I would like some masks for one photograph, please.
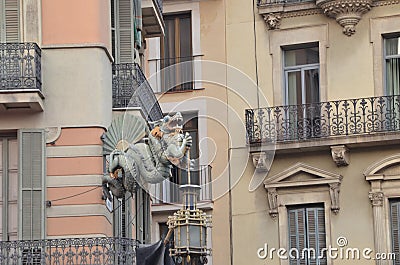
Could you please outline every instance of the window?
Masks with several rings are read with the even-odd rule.
[[[18,135],[19,139],[19,151],[20,156],[19,165],[20,165],[18,185],[19,185],[20,196],[19,209],[21,209],[21,215],[20,238],[24,240],[34,240],[44,238],[44,176],[45,178],[44,169],[44,149],[45,147],[44,130],[21,130]]]
[[[0,42],[15,42],[15,43],[19,42],[19,0],[0,0]]]
[[[318,137],[320,132],[320,108],[316,105],[308,105],[320,102],[319,75],[319,50],[317,44],[309,44],[304,46],[286,47],[284,50],[284,67],[285,89],[284,101],[285,105],[291,105],[286,118],[288,128],[291,128],[289,135],[285,136],[290,139]]]
[[[130,228],[131,228],[133,220],[132,221],[131,206],[131,201],[132,199],[129,193],[125,194],[121,199],[118,199],[114,197],[114,212],[113,216],[114,220],[113,224],[114,228],[114,237],[121,238],[132,238],[132,233]]]
[[[44,132],[39,130],[33,131],[22,130],[18,135],[18,140],[16,134],[4,134],[0,135],[0,184],[2,188],[0,188],[0,238],[5,241],[22,239],[25,240],[35,240],[43,238],[44,234],[44,177]]]
[[[391,230],[391,234],[392,252],[395,253],[399,253],[400,251],[400,200],[394,200],[390,201],[390,216]],[[398,259],[397,259],[393,261],[393,265],[400,265],[400,260]]]
[[[136,191],[135,200],[136,203],[135,208],[136,208],[135,213],[136,225],[135,223],[136,229],[136,238],[140,243],[145,244],[149,244],[150,242],[151,231],[150,230],[151,221],[150,212],[150,197],[148,193],[142,188],[138,187]]]
[[[312,47],[298,48],[287,48],[284,52],[284,64],[285,86],[285,105],[298,105],[320,102],[319,79],[319,52],[317,44],[312,44]]]
[[[141,27],[139,19],[133,19],[141,16],[140,6],[138,6],[138,1],[134,0],[111,0],[111,27],[112,49],[112,54],[116,63],[132,63],[135,58],[135,48],[140,48],[141,43],[140,28]]]
[[[193,61],[192,52],[191,13],[185,13],[184,14],[172,15],[164,15],[165,29],[165,36],[161,43],[161,55],[162,57],[160,65],[161,69],[168,68],[163,71],[162,82],[162,91],[178,91],[191,90],[193,87]]]
[[[1,196],[0,199],[0,208],[2,219],[2,224],[0,232],[1,239],[4,241],[17,240],[17,230],[18,206],[17,202],[18,196],[18,186],[17,182],[18,178],[18,146],[16,136],[12,136],[8,137],[0,137],[0,175],[2,188],[0,191]]]
[[[389,37],[384,39],[385,45],[385,58],[386,80],[386,95],[400,95],[400,37]]]
[[[305,205],[288,207],[288,221],[289,241],[290,259],[290,265],[309,265],[314,264],[318,265],[327,264],[326,255],[321,250],[326,247],[325,216],[323,205],[317,205]],[[291,251],[291,249],[295,249],[298,251]]]

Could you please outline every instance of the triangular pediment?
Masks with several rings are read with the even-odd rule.
[[[338,174],[324,170],[302,163],[297,163],[291,167],[267,179],[264,183],[266,188],[292,187],[306,186],[315,185],[323,185],[336,183],[340,183],[342,176]]]

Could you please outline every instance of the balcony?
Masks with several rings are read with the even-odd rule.
[[[164,26],[165,28],[163,17],[163,0],[142,0],[142,15],[143,19],[142,22],[144,34],[144,38],[159,37],[164,35]]]
[[[199,80],[201,80],[201,55],[196,56],[179,57],[158,59],[149,60],[149,69],[157,69],[152,80],[152,85],[156,88],[156,92],[163,93],[168,93],[183,92],[192,91],[197,89],[201,89]]]
[[[161,119],[163,116],[160,106],[151,87],[138,64],[134,63],[128,63],[124,64],[116,64],[112,66],[113,72],[112,84],[113,98],[113,109],[123,109],[131,107],[136,107],[141,108],[145,118],[150,121],[155,121]]]
[[[43,111],[43,100],[44,98],[41,92],[42,85],[41,76],[41,50],[36,43],[0,43],[0,111],[9,111],[13,110],[24,111]]]
[[[182,204],[182,192],[179,188],[179,179],[185,179],[184,172],[174,168],[172,172],[172,177],[171,179],[155,185],[154,189],[155,199],[152,211],[158,211],[157,206],[168,205],[173,205]],[[208,203],[212,203],[212,184],[211,173],[212,167],[209,165],[201,165],[198,171],[191,171],[191,179],[194,180],[194,184],[199,184],[201,188],[199,193],[198,200],[199,207]],[[161,211],[164,208],[160,208]]]
[[[51,239],[31,241],[0,241],[0,264],[29,264],[33,265],[46,264],[105,264],[109,265],[120,264],[132,264],[135,260],[135,252],[137,245],[136,240],[120,238],[75,238],[71,239]]]
[[[246,118],[246,126],[248,143],[252,146],[258,146],[269,143],[276,143],[276,149],[294,147],[306,147],[311,145],[316,146],[335,144],[358,144],[364,142],[379,142],[381,145],[383,141],[400,140],[400,136],[398,133],[400,130],[400,95],[388,96],[341,100],[301,105],[297,105],[279,106],[255,109],[247,109],[245,114]],[[368,136],[368,139],[361,139],[360,137]]]

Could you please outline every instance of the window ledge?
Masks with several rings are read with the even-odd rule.
[[[0,91],[0,112],[16,111],[21,112],[42,112],[44,109],[44,105],[43,101],[44,97],[40,90],[34,89],[30,90],[26,89],[21,89],[19,90],[8,90]]]

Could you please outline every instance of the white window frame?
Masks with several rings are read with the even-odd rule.
[[[389,39],[394,38],[398,38],[399,42],[398,41],[399,49],[400,52],[400,32],[398,37],[396,33],[396,37],[383,36],[383,72],[384,88],[383,86],[384,91],[384,95],[389,96],[391,96],[392,95],[388,93],[387,88],[387,77],[386,60],[389,59],[394,59],[392,58],[399,59],[400,61],[400,54],[396,55],[386,55],[386,41]]]
[[[373,47],[373,69],[374,91],[375,96],[382,96],[386,94],[386,72],[385,65],[384,40],[384,36],[387,35],[398,32],[400,32],[400,27],[398,22],[400,19],[400,15],[392,15],[394,16],[389,16],[373,18],[370,19],[370,41]]]
[[[328,25],[316,25],[307,27],[283,29],[276,31],[270,31],[269,38],[269,42],[270,52],[272,56],[272,64],[273,92],[274,105],[280,105],[285,103],[285,80],[283,56],[285,51],[281,48],[299,45],[300,48],[302,44],[313,43],[318,43],[319,55],[319,77],[320,101],[322,102],[327,100],[327,76],[326,72],[327,52],[327,48],[329,47],[328,36]],[[287,36],[291,36],[291,38],[287,38]]]

